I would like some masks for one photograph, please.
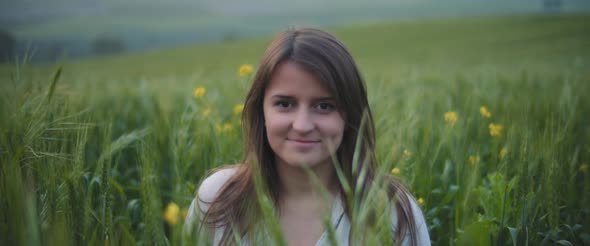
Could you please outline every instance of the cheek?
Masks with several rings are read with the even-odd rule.
[[[337,135],[341,138],[344,132],[345,124],[345,123],[344,119],[340,116],[336,117],[335,116],[334,122],[334,126],[333,130],[335,135]]]
[[[345,124],[343,119],[340,117],[334,117],[329,120],[324,122],[324,124],[322,124],[322,130],[324,137],[328,139],[328,143],[331,145],[331,148],[336,149],[340,146],[343,137],[344,129]]]
[[[263,108],[264,124],[268,135],[269,130],[270,132],[274,123],[274,117],[268,105],[264,104]]]
[[[287,117],[275,113],[269,112],[270,113],[265,113],[265,126],[268,138],[271,140],[270,138],[277,137],[277,135],[280,135],[285,134],[289,127],[289,122]]]

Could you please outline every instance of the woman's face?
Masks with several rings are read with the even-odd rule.
[[[272,76],[264,94],[263,107],[267,137],[270,145],[279,163],[294,166],[301,166],[305,165],[312,167],[319,165],[331,165],[331,156],[338,148],[342,140],[345,122],[331,93],[322,86],[319,80],[293,63],[286,62],[279,65]]]

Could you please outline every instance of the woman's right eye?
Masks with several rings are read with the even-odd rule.
[[[276,103],[275,101],[275,106],[282,108],[288,108],[292,106],[292,104],[290,102],[286,101],[277,101]]]

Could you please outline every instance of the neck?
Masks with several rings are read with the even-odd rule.
[[[280,180],[281,189],[282,196],[290,196],[288,197],[298,196],[321,195],[320,191],[325,190],[332,194],[336,194],[338,187],[338,181],[332,163],[326,163],[314,166],[309,169],[310,173],[301,167],[290,165],[281,160],[277,160],[277,169]],[[321,188],[317,186],[321,184]]]

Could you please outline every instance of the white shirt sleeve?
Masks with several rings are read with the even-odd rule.
[[[414,198],[410,194],[408,197],[410,202],[416,228],[416,235],[417,245],[421,246],[424,245],[431,245],[427,224],[424,216],[418,204]],[[411,245],[411,239],[409,235],[406,235],[400,245],[407,246]],[[397,210],[394,206],[392,213],[392,222],[397,220]]]
[[[196,196],[193,200],[188,210],[187,215],[185,221],[184,230],[188,232],[192,231],[192,224],[200,223],[200,219],[208,210],[210,205],[214,200],[221,189],[226,182],[233,176],[237,169],[236,167],[232,167],[219,170],[215,172],[205,179],[201,184],[197,192]]]
[[[416,226],[417,238],[417,245],[431,245],[427,224],[424,216],[422,211],[415,200],[411,197],[412,204],[412,208],[414,215],[414,219],[416,222],[417,228]]]

